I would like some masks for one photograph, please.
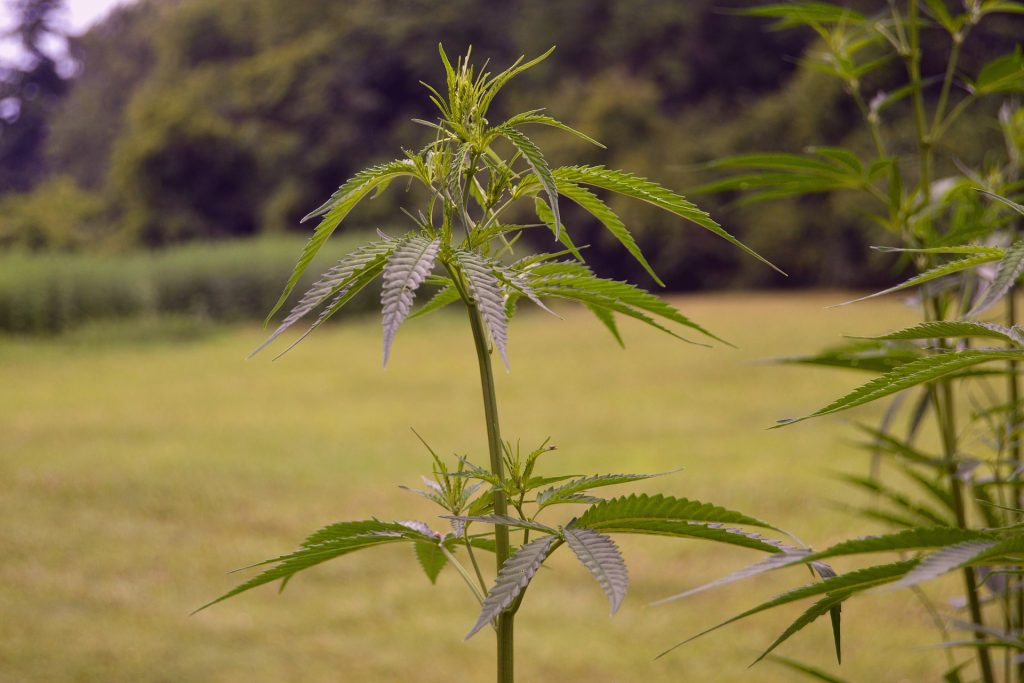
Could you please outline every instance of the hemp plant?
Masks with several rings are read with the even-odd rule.
[[[898,245],[879,248],[900,258],[917,273],[904,282],[871,296],[914,290],[923,321],[906,329],[859,338],[817,354],[787,360],[870,373],[874,378],[806,417],[780,421],[785,425],[891,398],[880,424],[858,426],[873,460],[870,475],[846,477],[848,482],[874,496],[863,514],[894,529],[892,533],[849,540],[818,552],[801,550],[787,559],[779,556],[714,583],[718,585],[780,567],[857,555],[900,554],[899,560],[865,567],[793,590],[726,622],[809,597],[818,599],[783,633],[782,640],[855,595],[884,586],[912,588],[940,630],[948,665],[944,680],[959,681],[971,660],[961,661],[954,652],[971,650],[982,681],[1024,681],[1024,466],[1024,405],[1019,381],[1024,342],[1013,293],[1024,271],[1024,242],[1016,233],[1024,208],[1013,199],[1022,195],[1021,163],[1024,152],[1024,112],[1011,98],[1024,92],[1024,60],[1020,45],[971,73],[963,73],[960,59],[966,41],[995,14],[1024,12],[1024,3],[998,0],[965,0],[959,13],[942,0],[890,1],[870,16],[833,3],[807,2],[762,5],[746,13],[775,19],[777,29],[800,27],[816,31],[820,42],[806,55],[806,65],[840,80],[861,113],[870,138],[868,151],[824,146],[801,154],[769,153],[733,157],[716,163],[719,168],[739,172],[704,189],[747,192],[747,202],[843,191],[860,192],[874,222],[887,228]],[[955,158],[950,137],[966,111],[990,100],[1002,101],[994,127],[1003,132],[1005,150],[990,150],[986,164],[973,170]],[[952,571],[962,575],[962,604],[945,609],[931,600],[919,584]],[[946,49],[946,68],[933,75],[922,71],[922,44]],[[951,630],[967,631],[966,638],[953,638]],[[900,131],[914,130],[911,140]]]
[[[790,546],[761,534],[778,530],[748,515],[682,497],[639,495],[602,499],[593,490],[657,476],[645,474],[543,475],[536,470],[547,444],[525,453],[502,438],[492,365],[496,353],[508,367],[507,325],[524,298],[547,311],[546,300],[576,301],[587,307],[621,344],[616,315],[633,318],[681,339],[685,331],[713,341],[719,339],[668,303],[635,285],[598,277],[585,263],[561,217],[560,202],[568,199],[596,218],[658,282],[629,230],[593,189],[610,192],[648,203],[711,232],[760,258],[684,197],[642,177],[600,166],[551,166],[524,130],[530,126],[554,127],[592,143],[599,143],[536,109],[493,124],[488,118],[491,102],[512,78],[545,59],[550,52],[528,62],[521,59],[495,76],[473,69],[468,54],[453,65],[441,48],[446,80],[444,91],[426,85],[439,116],[435,121],[416,121],[432,130],[434,139],[422,149],[357,173],[308,217],[321,219],[267,321],[281,308],[318,250],[362,199],[400,179],[421,186],[427,196],[421,209],[405,212],[413,226],[397,237],[383,234],[344,257],[307,291],[257,352],[316,309],[320,313],[299,340],[333,316],[362,289],[379,280],[383,325],[383,359],[386,363],[401,323],[456,303],[465,307],[478,361],[488,447],[486,467],[463,458],[448,464],[431,450],[434,474],[417,493],[440,507],[440,528],[418,521],[382,521],[376,518],[330,524],[309,535],[295,552],[260,563],[269,567],[210,604],[277,580],[282,586],[300,571],[359,550],[404,542],[432,582],[445,567],[454,567],[481,608],[466,637],[492,626],[497,636],[497,681],[513,681],[513,622],[530,581],[547,558],[564,544],[593,575],[616,612],[627,589],[627,569],[611,533],[629,533],[709,540],[777,555]],[[519,237],[531,230],[550,232],[559,248],[552,252],[516,254]],[[507,220],[513,206],[531,206],[538,219],[531,224]],[[568,504],[587,506],[568,519],[549,519],[551,512]],[[433,286],[433,296],[415,312],[412,305],[421,287]],[[481,554],[494,554],[494,577],[488,581]]]

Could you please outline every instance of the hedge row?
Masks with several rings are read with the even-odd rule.
[[[305,242],[300,238],[275,237],[255,240],[196,244],[151,252],[137,252],[121,255],[13,252],[0,254],[0,330],[24,333],[56,333],[90,320],[152,316],[162,314],[183,314],[220,321],[260,320],[276,300]],[[299,295],[318,273],[362,241],[356,236],[329,241],[297,290]],[[365,307],[371,303],[369,296],[356,303]]]

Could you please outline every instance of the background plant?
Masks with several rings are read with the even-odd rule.
[[[272,566],[210,604],[278,579],[284,585],[299,571],[360,549],[407,542],[431,581],[449,564],[456,568],[482,609],[468,636],[491,624],[497,633],[497,680],[513,680],[514,618],[531,579],[555,549],[566,544],[602,587],[615,612],[628,586],[626,565],[609,533],[634,533],[709,540],[779,555],[789,545],[761,534],[779,530],[750,516],[702,502],[676,497],[635,495],[604,500],[592,494],[593,489],[650,478],[646,474],[540,475],[536,467],[548,444],[525,453],[501,436],[491,357],[495,352],[508,367],[508,322],[523,298],[548,311],[544,299],[582,302],[621,343],[615,315],[631,317],[681,339],[680,331],[717,341],[717,337],[657,297],[628,283],[600,278],[591,271],[561,218],[560,201],[569,200],[594,216],[657,281],[657,277],[622,221],[591,188],[635,198],[689,221],[757,256],[686,199],[652,181],[600,166],[551,166],[523,129],[532,126],[554,127],[593,143],[589,137],[534,109],[493,124],[486,118],[493,99],[512,78],[543,60],[551,51],[531,61],[520,60],[498,75],[474,71],[468,55],[453,66],[441,49],[446,75],[444,93],[427,85],[439,113],[437,121],[416,121],[434,131],[436,139],[423,149],[357,173],[307,218],[321,218],[270,316],[282,307],[319,249],[360,201],[397,180],[415,188],[422,208],[405,212],[414,229],[396,238],[383,233],[345,256],[306,292],[257,352],[318,308],[321,312],[299,340],[344,307],[359,291],[380,279],[385,365],[399,327],[406,320],[458,302],[466,307],[478,360],[489,450],[486,468],[464,457],[449,465],[432,450],[433,475],[417,493],[442,507],[445,531],[436,531],[423,521],[381,521],[376,518],[332,524],[311,534],[296,552],[259,564]],[[561,246],[555,253],[517,254],[519,238],[529,230],[549,231]],[[567,504],[587,506],[580,514],[559,524],[538,517],[550,507]],[[516,204],[531,205],[537,222],[505,222]],[[494,553],[495,578],[490,588],[477,554]],[[413,314],[414,298],[420,287],[433,285],[434,296]]]
[[[902,560],[858,569],[791,591],[727,622],[811,596],[817,599],[771,648],[852,596],[885,585],[914,588],[941,631],[949,663],[948,680],[961,680],[968,662],[958,660],[953,652],[972,648],[982,681],[1024,680],[1024,592],[1018,578],[1024,558],[1021,439],[1022,416],[1019,365],[1024,350],[1012,291],[1024,270],[1024,242],[1017,240],[1016,228],[1024,209],[1012,199],[1024,189],[1020,177],[1024,113],[1011,97],[1024,91],[1024,61],[1020,46],[966,74],[960,60],[978,24],[1005,13],[1024,13],[1022,2],[968,1],[958,8],[936,1],[892,3],[870,15],[827,3],[770,4],[747,12],[775,19],[775,28],[810,27],[820,42],[806,63],[841,83],[863,117],[870,144],[863,150],[821,146],[801,153],[763,153],[724,159],[714,165],[736,173],[704,189],[718,191],[744,191],[743,201],[760,201],[855,190],[870,219],[890,232],[898,246],[883,247],[918,273],[880,295],[914,288],[924,321],[904,330],[855,340],[815,355],[789,360],[872,373],[877,377],[807,417],[827,415],[882,399],[892,399],[880,425],[859,427],[873,462],[869,475],[848,480],[874,497],[862,514],[898,530],[894,533],[844,542],[820,552],[771,559],[714,584],[725,583],[782,566],[869,553],[898,553]],[[945,143],[967,110],[982,107],[992,112],[1005,143],[976,168],[965,167]],[[917,585],[953,570],[962,574],[965,615],[936,606]],[[922,70],[922,45],[942,38],[948,50],[944,70],[934,74]],[[904,73],[895,81],[889,68],[896,63]],[[954,629],[968,632],[962,640],[949,635]],[[993,313],[1003,308],[1002,321],[994,322]]]

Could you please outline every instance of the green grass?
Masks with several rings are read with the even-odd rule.
[[[257,590],[191,617],[189,612],[239,582],[225,571],[291,550],[306,533],[327,522],[350,518],[430,518],[429,504],[396,488],[418,484],[430,461],[408,428],[415,427],[438,450],[487,461],[473,349],[464,317],[453,311],[403,327],[386,371],[380,368],[380,327],[376,319],[355,319],[316,334],[279,362],[241,360],[264,333],[254,327],[214,328],[161,343],[159,328],[125,342],[126,328],[46,340],[0,339],[0,549],[0,681],[489,681],[494,639],[486,632],[462,643],[477,608],[451,569],[431,587],[406,548],[373,549],[297,576],[282,597],[272,588]],[[913,313],[890,299],[832,311],[822,308],[847,294],[728,294],[679,299],[680,309],[742,348],[702,349],[627,323],[625,353],[585,312],[566,308],[564,322],[528,310],[513,323],[510,342],[511,373],[498,372],[504,436],[531,445],[552,436],[558,469],[586,472],[685,470],[637,488],[715,501],[781,525],[815,546],[880,529],[848,516],[829,502],[846,492],[828,473],[865,470],[864,457],[843,442],[852,432],[836,417],[767,432],[776,419],[806,414],[866,378],[860,373],[754,363],[757,359],[814,350],[847,334],[887,331],[913,320]],[[533,583],[516,624],[520,681],[779,681],[791,675],[771,662],[745,668],[799,611],[778,611],[742,622],[653,661],[659,651],[809,576],[801,570],[739,584],[654,609],[646,603],[722,575],[759,558],[722,545],[620,538],[633,581],[622,610],[613,620],[593,578],[564,556]],[[911,592],[871,596],[844,606],[846,663],[837,671],[851,680],[935,680],[945,668],[939,651],[922,649],[939,639]],[[816,623],[783,646],[782,653],[834,672],[828,623]]]

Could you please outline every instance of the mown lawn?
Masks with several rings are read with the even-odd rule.
[[[308,532],[328,522],[352,518],[431,519],[427,502],[396,487],[416,484],[431,465],[411,426],[440,451],[486,461],[475,361],[465,320],[455,310],[401,329],[387,370],[381,370],[379,322],[355,319],[315,334],[282,361],[242,360],[263,334],[256,327],[225,328],[191,341],[122,340],[124,328],[52,340],[0,338],[0,681],[490,681],[493,643],[487,631],[464,643],[476,605],[452,570],[431,587],[406,547],[386,547],[341,559],[296,578],[281,597],[269,586],[190,617],[188,612],[238,583],[228,570],[288,551]],[[854,434],[842,419],[830,418],[768,432],[775,420],[812,411],[867,377],[849,372],[757,363],[757,359],[814,350],[847,334],[881,332],[914,319],[895,299],[826,311],[843,293],[726,295],[680,298],[679,308],[742,348],[704,349],[625,323],[625,352],[584,312],[566,308],[564,322],[527,310],[511,327],[511,373],[498,372],[504,436],[532,446],[550,435],[558,448],[547,464],[573,473],[684,470],[637,488],[714,501],[776,523],[816,546],[878,529],[851,516],[835,502],[845,489],[829,477],[835,471],[864,471],[866,458],[848,443]],[[776,611],[724,629],[653,662],[659,651],[785,588],[808,580],[804,570],[738,584],[656,608],[646,603],[700,584],[760,558],[714,544],[620,537],[633,579],[627,601],[614,619],[595,581],[564,552],[531,588],[517,623],[519,681],[779,681],[794,675],[769,662],[746,668],[800,610]],[[845,605],[844,665],[835,668],[827,622],[813,624],[780,651],[856,681],[936,680],[946,668],[927,615],[910,592],[889,592]]]

